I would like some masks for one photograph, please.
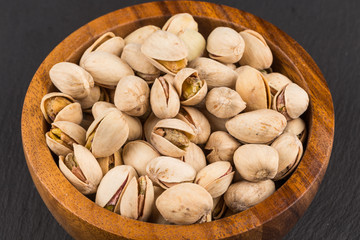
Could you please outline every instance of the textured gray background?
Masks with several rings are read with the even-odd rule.
[[[309,209],[285,239],[360,239],[360,211],[358,211],[360,199],[360,181],[358,176],[360,172],[359,152],[360,83],[360,50],[360,20],[358,16],[360,12],[360,0],[346,0],[290,1],[286,0],[264,1],[243,0],[241,1],[212,1],[235,7],[252,13],[274,24],[287,33],[304,47],[315,60],[325,76],[332,94],[335,107],[336,126],[334,147],[328,169],[319,191]],[[36,69],[51,50],[65,37],[90,20],[117,9],[146,1],[121,1],[117,0],[97,1],[53,1],[45,0],[37,1],[19,0],[7,1],[1,0],[0,15],[0,102],[1,115],[0,152],[0,184],[1,188],[0,201],[0,239],[72,239],[54,219],[42,201],[29,175],[22,150],[20,128],[21,108],[26,90]]]

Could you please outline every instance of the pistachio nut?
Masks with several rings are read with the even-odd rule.
[[[289,120],[297,118],[301,115],[307,110],[309,103],[309,99],[308,95],[305,90],[301,88],[301,87],[294,83],[289,83],[281,90],[274,96],[273,103],[273,108],[285,116],[287,120]]]
[[[206,118],[210,124],[211,126],[211,130],[212,132],[217,131],[227,131],[226,127],[225,126],[226,122],[230,119],[222,119],[218,118],[212,114],[207,111],[206,108],[201,108],[200,110]]]
[[[198,25],[196,21],[194,20],[193,16],[187,13],[181,13],[173,15],[170,19],[167,20],[162,29],[163,31],[167,31],[177,35],[184,32],[184,31],[189,29],[191,30],[198,31]]]
[[[161,119],[157,118],[154,113],[151,113],[149,117],[147,119],[144,124],[144,133],[146,141],[150,142],[150,139],[152,131],[154,127]]]
[[[284,75],[280,73],[275,72],[271,72],[273,73],[263,74],[266,79],[267,79],[270,89],[272,95],[275,96],[277,92],[287,85],[288,84],[293,82],[290,79]]]
[[[102,170],[104,176],[109,170],[110,170],[115,167],[121,165],[123,165],[123,162],[121,156],[121,149],[117,151],[116,151],[111,155],[107,157],[102,157],[97,159],[98,162]]]
[[[188,50],[188,54],[187,59],[189,62],[203,55],[204,49],[205,51],[206,42],[202,34],[197,31],[189,29],[187,29],[183,32],[179,32],[178,36],[185,44]]]
[[[267,81],[265,77],[261,73],[261,72],[249,66],[243,66],[237,69],[238,77],[236,83],[236,90],[240,95],[242,99],[246,102],[246,111],[251,111],[259,109],[270,108],[271,104],[271,95],[269,86]]]
[[[191,142],[190,142],[189,146],[184,156],[183,155],[180,159],[184,162],[192,166],[195,170],[197,172],[199,171],[206,166],[206,161],[205,156],[201,148],[197,145]]]
[[[233,156],[235,151],[241,144],[229,134],[227,132],[221,131],[216,131],[211,134],[206,144],[205,149],[210,151],[210,153],[206,156],[207,160],[211,163],[219,161],[227,161],[231,163],[233,163]]]
[[[160,213],[155,204],[155,203],[157,199],[165,190],[162,188],[158,186],[153,186],[154,188],[154,200],[155,198],[154,204],[153,204],[150,218],[149,219],[148,218],[149,222],[160,224],[171,224],[165,220]]]
[[[160,30],[160,28],[156,26],[152,25],[148,25],[137,29],[125,37],[125,41],[126,45],[130,43],[140,44],[140,45],[152,34],[158,30]]]
[[[78,65],[82,65],[84,60],[88,55],[90,52],[97,51],[102,51],[107,52],[113,54],[119,57],[125,45],[125,41],[121,37],[115,36],[115,34],[111,32],[107,32],[101,36],[86,50],[85,51],[80,60],[80,64]]]
[[[216,87],[227,87],[234,88],[236,81],[237,77],[237,73],[228,67],[223,64],[216,61],[208,58],[201,57],[192,61],[189,65],[190,68],[197,70],[200,78],[201,79],[205,80],[207,84],[209,89]]]
[[[232,181],[234,174],[233,168],[229,162],[225,161],[218,161],[208,165],[199,171],[197,174],[194,182],[205,188],[210,194],[212,198],[216,198],[220,196],[225,193]]]
[[[171,118],[175,117],[178,113],[180,108],[180,100],[178,95],[173,85],[166,81],[164,77],[158,77],[155,81],[151,89],[150,96],[150,102],[153,113],[159,118],[163,119],[166,118]]]
[[[233,117],[243,111],[246,107],[246,103],[242,99],[240,95],[235,91],[229,88],[225,87],[217,87],[210,90],[206,97],[205,104],[208,111],[214,115],[219,118],[229,118]]]
[[[284,129],[284,133],[286,132],[290,132],[296,135],[303,144],[304,144],[307,134],[306,125],[304,121],[300,118],[298,118],[288,121],[286,128]]]
[[[119,57],[110,53],[101,51],[93,51],[95,52],[90,52],[84,60],[81,65],[84,69],[90,73],[97,85],[112,89],[115,88],[119,81],[125,76],[134,75],[133,71],[129,65]]]
[[[188,52],[187,48],[183,42],[175,35],[169,32],[159,30],[149,36],[147,40],[145,40],[141,47],[141,51],[149,60],[155,67],[164,72],[174,75],[183,68],[185,68],[187,64],[187,58]]]
[[[156,78],[160,76],[160,70],[159,70],[155,67],[149,61],[145,55],[141,53],[141,46],[140,44],[132,43],[128,43],[124,48],[121,57],[122,61],[123,60],[134,70],[136,75],[140,76],[142,78],[148,83],[153,83]]]
[[[196,70],[189,68],[184,68],[177,73],[174,79],[174,85],[176,89],[179,96],[180,96],[181,104],[189,106],[195,105],[201,102],[205,98],[207,91],[207,85],[205,80],[200,78]]]
[[[190,165],[178,159],[170,157],[165,156],[161,156],[152,159],[146,166],[146,172],[150,179],[156,184],[165,189],[170,188],[178,184],[187,182],[191,182],[195,179],[196,173],[195,169]]]
[[[106,157],[112,155],[116,151],[120,149],[127,139],[129,134],[129,128],[124,116],[122,115],[120,111],[111,111],[106,114],[98,118],[91,124],[86,133],[86,142],[85,147],[89,149],[96,158],[102,157]]]
[[[193,143],[198,144],[205,144],[210,135],[211,129],[211,128],[210,124],[206,117],[197,109],[192,107],[188,107],[182,106],[184,107],[181,107],[179,112],[177,116],[175,117],[183,121],[189,125],[193,130],[195,132],[195,136],[192,140]]]
[[[217,27],[210,33],[207,39],[207,44],[206,48],[209,53],[210,57],[221,62],[228,63],[233,63],[238,62],[241,58],[244,52],[245,47],[245,43],[241,35],[233,29],[228,27]]]
[[[153,128],[151,133],[150,140],[151,143],[161,154],[173,157],[180,157],[185,155],[186,151],[189,146],[190,142],[195,136],[195,134],[191,127],[183,121],[176,119],[163,119],[158,122]]]
[[[81,123],[83,116],[80,104],[76,102],[72,97],[66,94],[58,92],[47,93],[41,100],[40,108],[46,121],[50,123],[58,121],[68,121],[73,122],[77,124]]]
[[[182,183],[170,188],[165,191],[157,198],[156,202],[156,206],[159,211],[164,218],[166,220],[172,223],[179,224],[189,224],[207,222],[211,222],[211,211],[213,207],[213,201],[211,195],[202,187],[196,184],[190,183]]]
[[[122,158],[125,164],[131,166],[136,170],[139,175],[146,175],[146,167],[149,162],[153,159],[160,156],[158,152],[152,145],[145,141],[141,140],[135,140],[137,141],[132,141],[127,143],[123,148],[122,154]]]
[[[271,180],[267,180],[258,182],[255,183],[246,181],[242,181],[232,184],[224,195],[224,199],[227,206],[230,210],[236,213],[243,211],[263,201],[275,192],[275,183]]]
[[[303,147],[301,142],[295,134],[287,132],[289,133],[284,133],[275,140],[271,145],[272,147],[276,149],[279,155],[279,160],[278,169],[275,177],[274,178],[275,181],[285,178],[287,176],[296,168],[300,161],[303,153]]]
[[[80,126],[74,123],[65,121],[59,121],[52,123],[52,128],[45,134],[47,146],[57,155],[61,155],[65,156],[69,153],[73,152],[73,143],[84,145],[85,141],[85,137],[86,131]]]
[[[142,176],[137,179],[135,175],[130,181],[128,185],[125,190],[120,202],[120,209],[121,215],[133,219],[143,221],[147,221],[150,216],[152,207],[154,203],[154,188],[151,180],[146,176]]]
[[[212,215],[212,219],[216,220],[221,218],[223,216],[227,209],[226,206],[223,196],[222,194],[222,196],[215,198],[213,198],[213,204]]]
[[[49,74],[51,80],[54,85],[58,89],[62,92],[69,95],[74,98],[79,99],[86,97],[90,92],[90,88],[94,86],[94,80],[92,75],[81,67],[73,63],[67,62],[61,62],[56,64],[50,69]]]
[[[101,207],[105,208],[108,210],[116,213],[120,213],[120,205],[121,199],[130,181],[134,177],[139,177],[133,167],[125,165],[121,165],[113,168],[106,173],[99,184],[95,199],[95,203]]]
[[[275,148],[267,145],[259,144],[246,144],[239,147],[235,152],[233,157],[235,166],[237,170],[240,174],[242,178],[248,181],[255,182],[261,181],[269,179],[273,179],[277,173],[279,161],[279,155]]]
[[[240,32],[240,36],[241,35],[245,43],[245,49],[242,57],[240,60],[240,65],[248,65],[252,67],[260,70],[262,69],[266,69],[270,67],[273,61],[273,56],[271,51],[265,40],[262,35],[255,31],[249,29]]]
[[[89,110],[96,102],[101,101],[109,102],[110,101],[109,94],[105,88],[95,85],[94,87],[90,89],[90,92],[88,96],[84,98],[78,100],[83,110]]]
[[[286,126],[287,122],[285,117],[281,114],[276,111],[269,109],[261,109],[253,111],[239,114],[226,122],[226,128],[231,135],[237,139],[244,143],[268,143],[274,140],[278,136],[282,133]]]
[[[97,161],[94,157],[89,150],[82,146],[74,143],[73,146],[74,152],[66,155],[66,157],[62,156],[59,157],[59,167],[61,171],[64,175],[77,190],[84,194],[90,194],[95,193],[100,182],[103,176],[102,171]]]

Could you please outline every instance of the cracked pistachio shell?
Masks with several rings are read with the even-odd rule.
[[[306,125],[304,121],[300,118],[298,118],[288,121],[287,125],[283,133],[288,132],[295,134],[303,144],[304,144],[307,134]]]
[[[251,30],[245,30],[240,33],[245,42],[245,49],[242,57],[240,60],[240,65],[248,65],[259,70],[266,69],[270,67],[273,61],[273,56],[271,50],[267,44],[265,40],[262,35],[255,31]]]
[[[237,69],[238,77],[236,83],[236,90],[244,101],[246,102],[246,111],[251,111],[255,110],[260,109],[270,108],[271,104],[271,96],[270,89],[268,83],[266,79],[261,72],[249,66],[243,66]]]
[[[80,124],[82,120],[83,116],[80,103],[75,102],[75,101],[72,97],[66,94],[58,92],[47,93],[41,100],[40,108],[46,121],[49,123],[60,121],[68,121],[73,122],[77,124]],[[55,106],[52,104],[59,105],[55,103],[57,102],[57,98],[63,98],[70,102],[70,104],[69,104],[64,107],[61,106],[59,110],[59,106]],[[52,117],[48,115],[48,111],[54,114],[54,119],[52,119]],[[52,108],[58,108],[56,109],[48,109],[49,107]]]
[[[158,186],[154,186],[154,198],[155,200],[153,204],[151,214],[149,219],[147,220],[150,222],[160,224],[170,224],[170,223],[166,221],[160,213],[155,204],[155,203],[157,199],[165,190],[162,188]]]
[[[245,43],[241,35],[237,32],[231,28],[227,27],[217,27],[210,33],[207,39],[207,45],[206,47],[210,57],[221,62],[226,63],[234,63],[238,62],[241,58],[244,52],[245,47]]]
[[[156,26],[152,25],[148,25],[137,29],[125,37],[125,41],[126,45],[130,43],[140,44],[140,45],[152,34],[158,30],[160,30],[160,28]]]
[[[175,145],[164,137],[155,132],[159,129],[171,129],[176,130],[183,133],[190,142],[195,136],[193,129],[185,122],[178,119],[163,119],[156,123],[152,130],[150,137],[150,141],[153,146],[162,154],[167,156],[176,157],[181,157],[185,155],[187,147],[183,149],[180,148]]]
[[[57,88],[62,92],[69,95],[74,98],[79,99],[86,97],[90,92],[90,88],[94,86],[94,80],[92,75],[81,67],[73,63],[67,62],[61,62],[56,64],[50,69],[49,74],[50,78],[52,82],[55,86]]]
[[[233,163],[233,156],[235,151],[241,144],[234,138],[229,134],[227,132],[221,131],[216,131],[211,134],[206,144],[205,149],[210,151],[210,153],[206,156],[207,160],[211,163],[219,161],[227,161],[231,163]]]
[[[119,57],[110,53],[101,51],[96,51],[88,54],[80,66],[90,73],[96,83],[101,86],[108,88],[115,88],[119,81],[126,76],[134,75],[134,73],[130,66]]]
[[[170,32],[176,35],[177,35],[189,29],[191,30],[198,31],[198,25],[197,23],[191,15],[187,13],[180,13],[172,16],[164,25],[162,29],[164,31]]]
[[[73,144],[74,153],[69,153],[66,157],[62,156],[59,157],[59,167],[61,171],[64,175],[77,190],[84,194],[90,194],[95,193],[100,182],[103,176],[102,171],[97,161],[94,157],[89,150],[82,146],[77,144]],[[64,161],[66,158],[74,156],[78,166],[86,179],[86,181],[84,182],[74,175],[74,173],[65,165]]]
[[[245,181],[236,182],[230,186],[224,196],[225,203],[229,209],[235,213],[245,210],[263,201],[275,192],[275,183],[271,180],[266,180],[264,181],[256,182],[256,183]]]
[[[171,118],[175,117],[178,113],[180,108],[180,100],[178,95],[175,89],[172,84],[168,82],[162,77],[156,79],[151,89],[150,96],[150,100],[151,108],[153,112],[157,117],[162,119],[167,118]]]
[[[206,161],[205,156],[202,150],[199,146],[194,143],[191,142],[184,156],[181,157],[181,160],[186,163],[192,166],[195,170],[197,172],[199,171],[206,166]]]
[[[95,199],[95,203],[101,207],[106,207],[110,202],[115,197],[115,201],[114,213],[120,213],[120,202],[126,188],[133,177],[138,177],[137,173],[133,167],[125,165],[121,165],[115,167],[106,173],[99,184]],[[117,191],[119,195],[115,196],[116,195]]]
[[[255,182],[261,181],[269,179],[273,179],[277,173],[279,161],[279,155],[275,148],[267,145],[257,144],[246,144],[239,147],[235,152],[233,157],[235,166],[237,170],[240,174],[242,178],[248,181]]]
[[[235,172],[233,170],[230,162],[224,161],[219,161],[210,164],[200,170],[197,174],[194,182],[205,188],[210,194],[214,198],[218,197],[225,193],[232,181]]]
[[[287,176],[296,168],[300,161],[303,153],[303,147],[301,141],[297,137],[297,136],[292,133],[284,133],[276,139],[271,145],[272,147],[276,149],[279,155],[279,160],[278,169],[275,177],[274,178],[275,181],[282,179]]]
[[[309,99],[308,95],[305,90],[301,88],[301,87],[294,83],[290,83],[287,85],[274,96],[273,103],[273,109],[274,109],[280,112],[285,116],[287,120],[289,120],[297,118],[301,115],[307,110],[309,103]],[[282,111],[283,105],[285,107]]]
[[[205,144],[210,135],[211,131],[211,127],[209,122],[205,116],[197,109],[192,107],[188,107],[182,106],[184,107],[181,107],[179,112],[177,116],[175,117],[183,121],[189,125],[193,130],[195,132],[195,136],[192,140],[193,143],[198,144]]]
[[[141,47],[141,51],[149,60],[155,67],[164,72],[174,75],[176,74],[176,71],[172,71],[168,69],[158,61],[175,62],[182,61],[186,67],[187,62],[186,58],[188,54],[187,48],[183,41],[175,35],[169,32],[159,30],[154,33],[147,38],[144,42]]]
[[[155,183],[161,187],[167,189],[172,187],[178,184],[186,182],[193,182],[196,176],[196,172],[194,168],[190,165],[178,159],[171,157],[164,156],[160,156],[153,159],[147,164],[146,168],[146,172],[150,179]]]
[[[246,103],[242,99],[240,95],[235,91],[229,88],[225,87],[217,87],[210,90],[206,97],[205,104],[208,111],[214,115],[219,118],[229,118],[233,117],[243,111],[246,107]]]
[[[213,207],[213,201],[211,195],[202,187],[196,184],[190,183],[183,183],[175,186],[165,191],[157,198],[156,202],[156,206],[159,211],[164,218],[166,220],[172,223],[179,224],[191,224],[199,222],[207,222],[211,221],[211,211]]]
[[[84,60],[90,52],[97,51],[102,51],[107,52],[113,54],[119,57],[125,45],[125,40],[120,37],[115,36],[115,34],[111,32],[107,32],[101,36],[86,50],[85,51],[80,60],[80,64],[81,66]]]
[[[128,76],[121,79],[117,85],[116,89],[114,102],[117,108],[121,111],[132,116],[141,116],[146,112],[149,107],[149,98],[150,90],[148,84],[142,79],[138,77],[134,76]]]
[[[147,221],[150,216],[153,203],[154,203],[154,188],[151,180],[146,176],[142,176],[138,179],[134,176],[130,181],[124,192],[124,193],[120,202],[120,209],[121,215],[129,218],[138,220],[143,221]],[[142,190],[139,182],[140,180],[144,184]]]
[[[160,70],[159,70],[150,63],[146,56],[141,53],[141,44],[129,43],[124,48],[121,57],[121,59],[125,61],[135,72],[138,75],[149,83],[153,83],[155,79],[160,76]]]
[[[123,165],[123,162],[121,156],[121,149],[115,152],[111,155],[107,157],[97,158],[97,160],[102,170],[104,176],[109,170],[110,170],[115,167],[121,165]]]
[[[227,209],[223,196],[222,194],[222,196],[215,198],[213,198],[213,202],[212,217],[215,220],[219,219],[223,216]]]
[[[275,72],[271,72],[273,73],[264,74],[264,77],[267,79],[270,89],[272,95],[275,96],[277,92],[287,85],[288,84],[293,82],[290,79],[284,75],[280,73]]]
[[[197,71],[194,69],[189,68],[185,68],[181,70],[175,75],[174,81],[174,85],[180,98],[181,102],[182,105],[191,106],[195,105],[201,102],[205,97],[207,93],[207,84],[205,80],[200,78]],[[184,86],[184,82],[190,77],[192,77],[198,79],[202,82],[202,87],[198,90],[197,91],[195,95],[187,99],[183,99]]]
[[[244,143],[268,143],[272,141],[282,133],[286,126],[287,122],[285,117],[281,114],[276,111],[269,109],[261,109],[245,113],[242,113],[234,117],[226,122],[226,128],[231,135],[237,139]]]
[[[146,167],[149,162],[153,159],[160,156],[158,152],[152,145],[145,141],[141,140],[135,140],[137,141],[132,141],[128,143],[123,147],[122,156],[123,160],[126,165],[132,166],[136,170],[139,175],[146,175]]]
[[[149,117],[147,119],[144,124],[144,133],[146,141],[150,142],[150,139],[152,131],[154,127],[161,119],[157,118],[154,113],[151,113]]]
[[[218,118],[212,114],[207,111],[206,108],[203,108],[199,110],[202,112],[209,122],[211,126],[211,132],[220,131],[224,131],[226,132],[227,130],[225,126],[226,122],[230,119],[222,119]]]
[[[86,140],[88,141],[93,132],[95,131],[92,141],[91,146],[91,151],[95,157],[106,157],[112,155],[115,151],[119,150],[128,138],[129,132],[129,128],[124,116],[118,111],[111,111],[103,116],[96,119],[90,126],[86,133]]]
[[[84,145],[85,141],[85,137],[86,131],[80,126],[79,125],[72,122],[64,121],[58,121],[53,123],[52,122],[52,127],[54,128],[58,128],[62,131],[61,132],[65,134],[68,139],[70,148],[65,145],[58,142],[53,139],[49,136],[49,132],[48,131],[45,135],[46,138],[46,142],[49,148],[57,155],[61,155],[65,156],[69,153],[73,152],[72,145],[74,143],[81,144],[79,145]]]
[[[198,57],[202,56],[206,46],[206,42],[202,34],[197,31],[189,29],[186,29],[185,31],[178,34],[178,36],[185,44],[188,50],[188,54],[187,59],[189,62],[197,58]]]
[[[236,83],[237,75],[235,71],[221,63],[209,58],[200,57],[192,61],[189,65],[190,68],[197,70],[200,78],[201,79],[205,80],[207,84],[209,89],[216,87],[225,87],[234,88]]]

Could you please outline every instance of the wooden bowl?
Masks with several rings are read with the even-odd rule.
[[[204,239],[240,238],[245,239],[272,239],[281,237],[289,231],[303,214],[316,194],[327,167],[333,143],[334,125],[334,114],[331,94],[319,69],[307,52],[295,41],[283,32],[271,24],[251,14],[230,7],[203,2],[181,1],[147,3],[121,9],[100,17],[77,30],[60,43],[47,57],[40,66],[32,79],[25,98],[22,115],[22,134],[23,146],[28,167],[34,182],[44,202],[56,219],[70,235],[77,239]],[[247,210],[229,217],[207,223],[184,226],[152,224],[125,218],[100,207],[76,190],[61,173],[46,144],[44,135],[49,127],[45,121],[40,110],[40,101],[52,86],[48,73],[53,64],[63,61],[78,62],[82,53],[96,39],[108,30],[123,37],[139,27],[149,24],[162,26],[170,16],[182,12],[187,12],[193,15],[199,24],[200,32],[207,36],[211,30],[218,26],[230,26],[238,31],[248,28],[257,31],[263,35],[272,49],[274,57],[273,69],[288,76],[308,92],[310,99],[310,106],[305,116],[309,131],[305,154],[297,169],[285,183],[271,196],[261,203]]]

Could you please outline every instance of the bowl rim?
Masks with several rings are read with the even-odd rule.
[[[21,129],[24,152],[27,164],[33,180],[43,200],[58,222],[73,236],[80,236],[72,227],[66,226],[68,221],[74,224],[86,224],[92,226],[98,232],[105,231],[111,236],[131,238],[157,237],[188,238],[226,238],[242,234],[248,231],[259,231],[260,226],[286,216],[286,211],[291,208],[297,216],[302,214],[313,199],[326,170],[329,160],[333,143],[334,131],[334,111],[331,95],[324,77],[312,58],[297,42],[272,24],[262,19],[244,11],[230,7],[207,2],[189,1],[166,1],[139,4],[114,11],[98,18],[86,24],[71,34],[55,47],[45,59],[37,70],[28,88],[23,105]],[[307,147],[301,162],[289,179],[271,196],[264,201],[245,211],[222,219],[207,223],[182,226],[174,225],[162,225],[137,221],[114,214],[98,206],[80,193],[69,183],[59,170],[52,157],[41,132],[46,129],[46,124],[38,119],[42,116],[39,105],[43,95],[39,94],[39,88],[42,93],[48,91],[43,87],[49,82],[48,71],[54,63],[71,59],[78,48],[111,29],[102,27],[116,24],[125,25],[140,19],[164,17],[164,10],[170,15],[182,12],[187,12],[197,17],[214,19],[241,26],[257,31],[276,47],[286,55],[299,72],[307,85],[305,89],[308,93],[310,100],[311,116]],[[112,225],[107,222],[121,223],[121,228]],[[287,48],[279,46],[280,42],[285,43]],[[249,18],[256,21],[250,23],[245,20]],[[152,8],[151,12],[142,9]],[[79,200],[75,204],[73,197]],[[270,32],[277,32],[276,37]],[[42,75],[48,76],[44,81]],[[65,216],[59,216],[59,212]]]

